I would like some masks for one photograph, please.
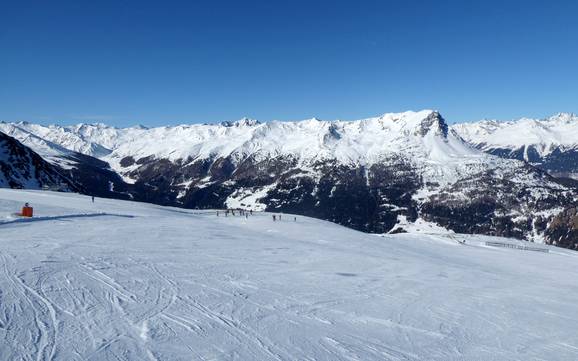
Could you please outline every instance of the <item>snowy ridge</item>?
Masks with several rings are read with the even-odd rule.
[[[32,150],[21,143],[16,139],[0,132],[0,187],[17,188],[38,189],[44,187],[48,187],[61,190],[70,190],[75,188],[69,180],[59,173],[59,169],[53,166]]]
[[[485,150],[496,148],[511,149],[527,148],[533,146],[541,157],[545,156],[557,149],[578,149],[578,116],[570,113],[560,113],[544,119],[538,119],[522,118],[518,120],[508,121],[485,120],[477,122],[456,124],[451,126],[464,140]]]
[[[32,149],[39,154],[46,160],[52,163],[55,163],[64,168],[68,168],[72,166],[73,162],[66,158],[74,153],[70,150],[58,144],[52,142],[40,137],[28,130],[17,125],[0,122],[0,131],[14,138],[18,139],[19,142]]]
[[[153,155],[159,158],[180,159],[206,157],[225,157],[234,153],[244,155],[252,154],[258,151],[264,156],[280,154],[294,154],[306,159],[333,157],[344,162],[376,162],[383,153],[399,150],[398,146],[404,143],[406,138],[415,138],[414,141],[427,133],[429,129],[422,129],[425,119],[435,113],[431,111],[390,113],[379,117],[353,121],[324,121],[313,119],[294,122],[281,122],[275,121],[264,123],[247,119],[235,122],[226,122],[219,124],[200,124],[150,128],[134,127],[121,129],[99,124],[80,124],[73,126],[44,126],[27,123],[12,124],[69,149],[93,156],[113,159],[127,155],[142,157]],[[441,132],[439,124],[429,124],[435,132]],[[420,144],[407,143],[405,147],[416,147]],[[106,150],[100,153],[95,148]]]
[[[410,159],[434,169],[425,173],[437,178],[448,176],[453,179],[459,164],[487,162],[489,157],[465,144],[453,131],[448,131],[447,125],[438,112],[428,110],[418,112],[390,113],[377,117],[353,121],[325,121],[314,119],[292,122],[281,122],[275,121],[264,123],[249,119],[212,125],[201,124],[151,128],[135,127],[121,129],[98,124],[81,124],[73,126],[43,126],[26,123],[10,124],[15,127],[23,128],[38,136],[72,150],[103,159],[121,174],[128,172],[120,163],[123,158],[131,157],[136,160],[149,157],[160,159],[179,160],[214,159],[228,157],[240,161],[250,156],[257,160],[281,156],[290,156],[298,159],[302,165],[327,160],[335,160],[343,164],[353,164],[367,166],[381,162],[394,155]]]

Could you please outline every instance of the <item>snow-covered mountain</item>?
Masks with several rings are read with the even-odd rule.
[[[46,187],[51,189],[64,190],[76,189],[69,180],[59,172],[59,169],[51,165],[40,156],[29,148],[25,146],[17,140],[1,132],[0,133],[0,187],[35,189]]]
[[[390,113],[377,117],[354,121],[324,121],[315,119],[293,122],[260,122],[248,119],[232,122],[151,128],[137,127],[119,129],[101,124],[66,126],[44,126],[27,123],[3,123],[3,128],[15,127],[70,151],[79,152],[106,162],[124,179],[126,190],[134,199],[197,208],[237,207],[298,213],[329,220],[361,230],[380,233],[401,230],[404,224],[425,220],[460,232],[493,234],[542,241],[549,219],[562,210],[562,205],[576,202],[576,194],[548,175],[521,161],[498,158],[471,147],[449,126],[438,112],[426,110],[419,112]],[[42,150],[31,142],[30,147]]]
[[[560,113],[545,119],[531,119],[527,118],[511,121],[484,120],[479,122],[456,124],[451,127],[463,138],[477,148],[489,153],[504,157],[525,160],[556,176],[578,178],[578,115],[566,113]]]
[[[129,187],[116,172],[110,169],[108,163],[89,155],[96,153],[90,149],[102,149],[99,145],[88,146],[82,149],[90,154],[84,154],[74,150],[74,145],[63,142],[68,148],[48,139],[54,138],[58,141],[75,137],[73,132],[66,132],[67,136],[58,137],[45,134],[46,129],[50,128],[24,122],[16,123],[10,123],[0,122],[0,131],[19,140],[23,145],[32,149],[39,154],[47,161],[59,169],[59,172],[82,187],[87,192],[96,196],[111,197],[123,199],[130,199]]]
[[[297,158],[304,162],[335,160],[342,164],[354,164],[369,165],[377,163],[390,154],[409,151],[423,158],[430,158],[434,161],[446,160],[454,154],[478,155],[453,137],[441,142],[436,141],[437,134],[447,138],[448,129],[437,112],[430,111],[386,114],[380,117],[354,121],[324,121],[313,119],[295,122],[271,122],[263,123],[248,119],[218,124],[187,125],[154,128],[136,127],[120,129],[100,124],[81,124],[73,126],[43,126],[25,122],[0,124],[0,129],[9,134],[11,128],[17,128],[69,150],[106,160],[123,174],[128,174],[127,168],[119,163],[128,156],[137,159],[151,157],[170,160],[223,158],[230,157],[241,159],[251,156],[258,160],[284,155]],[[54,151],[50,148],[46,155],[51,156]]]
[[[54,159],[55,147],[59,147],[57,157],[63,158],[61,148],[66,152],[74,151],[105,160],[129,182],[136,182],[145,165],[155,160],[164,160],[189,166],[193,162],[229,159],[234,167],[239,167],[244,161],[261,162],[281,158],[294,160],[297,165],[313,173],[311,167],[328,161],[343,166],[369,167],[397,158],[404,158],[418,164],[427,180],[446,184],[454,181],[465,171],[478,171],[481,164],[500,162],[494,158],[472,149],[452,132],[448,132],[448,126],[438,112],[425,110],[420,112],[390,113],[379,117],[353,121],[324,121],[313,119],[296,122],[273,122],[263,123],[247,119],[215,125],[187,125],[153,128],[137,127],[120,129],[100,124],[81,124],[73,126],[44,126],[22,122],[14,124],[6,123],[0,124],[0,129],[18,138],[50,159]],[[49,146],[28,141],[33,137],[50,142]],[[22,137],[15,129],[24,133]]]
[[[578,321],[577,252],[533,244],[529,252],[526,242],[476,235],[370,235],[308,217],[284,215],[274,223],[270,213],[253,212],[250,217],[216,215],[216,211],[187,210],[126,201],[99,199],[92,203],[89,197],[74,194],[0,189],[0,360],[257,360],[343,360],[386,361],[531,360],[569,361],[577,358]],[[38,218],[23,221],[10,215],[26,201],[33,205]]]

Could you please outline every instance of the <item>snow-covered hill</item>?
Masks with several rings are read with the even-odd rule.
[[[381,237],[355,231],[327,222],[285,214],[274,223],[270,213],[255,213],[250,217],[216,215],[214,211],[197,211],[161,207],[148,204],[99,199],[93,204],[88,196],[0,189],[0,360],[8,360],[330,360],[544,360],[557,361],[577,359],[578,318],[577,253],[547,246],[548,253],[485,246],[486,241],[514,244],[511,240],[479,236],[443,235],[392,235]],[[19,220],[9,216],[25,202],[31,202],[38,218]]]
[[[479,122],[456,124],[452,127],[461,137],[474,146],[486,152],[504,157],[525,160],[555,175],[578,178],[578,115],[566,113],[560,113],[545,119],[534,119],[524,118],[512,121],[483,120]]]
[[[203,124],[153,128],[137,127],[119,129],[101,124],[66,126],[44,126],[27,123],[3,123],[2,127],[17,129],[14,134],[30,134],[71,151],[80,152],[108,163],[126,181],[113,183],[115,189],[137,200],[196,208],[226,207],[292,212],[332,221],[361,230],[380,233],[389,232],[402,223],[424,220],[461,232],[492,234],[544,242],[544,232],[550,219],[562,210],[562,206],[576,201],[576,195],[552,178],[521,161],[502,159],[473,148],[452,130],[437,111],[426,110],[418,112],[390,113],[378,117],[354,121],[324,121],[313,119],[295,122],[260,122],[248,119],[211,125]],[[28,142],[31,147],[43,151],[35,142]]]
[[[0,133],[0,187],[35,189],[46,187],[53,189],[70,190],[75,188],[72,183],[55,168],[32,150],[22,144],[17,140],[1,132]]]

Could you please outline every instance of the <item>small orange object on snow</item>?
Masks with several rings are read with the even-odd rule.
[[[26,203],[24,207],[22,209],[21,216],[26,217],[33,217],[33,208],[28,205],[30,204]]]

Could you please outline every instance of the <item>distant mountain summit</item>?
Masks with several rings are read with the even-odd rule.
[[[573,178],[578,179],[578,116],[571,113],[559,113],[548,118],[538,119],[522,118],[518,120],[510,121],[483,120],[478,122],[457,124],[452,127],[462,138],[475,147],[488,153],[508,158],[524,160],[556,176]]]
[[[77,171],[88,160],[105,163],[101,168],[109,171],[107,181],[113,191],[105,195],[193,208],[239,208],[297,213],[328,220],[368,232],[398,232],[414,222],[432,222],[457,232],[499,235],[544,242],[549,219],[562,211],[562,205],[576,203],[576,193],[544,172],[522,161],[496,157],[468,144],[455,125],[450,128],[440,113],[431,109],[417,112],[389,113],[376,117],[352,121],[330,121],[315,119],[292,122],[260,122],[248,119],[217,124],[200,124],[150,128],[139,127],[116,128],[100,124],[81,124],[73,126],[44,126],[27,123],[0,123],[0,130],[10,132],[58,166],[70,168],[77,180],[88,171]],[[70,155],[82,154],[86,159],[70,163]],[[82,183],[90,190],[95,186],[86,178]]]

